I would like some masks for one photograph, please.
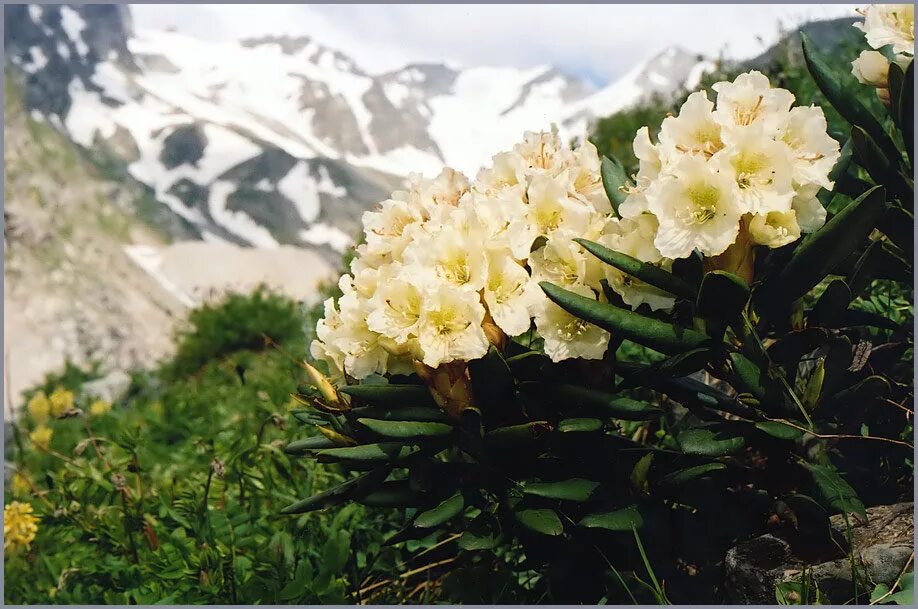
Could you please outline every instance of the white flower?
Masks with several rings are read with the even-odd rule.
[[[648,210],[645,190],[653,184],[660,174],[662,169],[662,163],[658,147],[651,142],[649,127],[644,127],[638,130],[633,141],[633,151],[639,162],[639,170],[635,177],[636,181],[635,189],[629,193],[625,200],[619,206],[618,212],[621,216],[627,218],[637,217]]]
[[[601,359],[608,348],[610,334],[604,330],[572,315],[545,297],[535,317],[536,328],[544,341],[544,351],[554,363],[572,358]],[[584,296],[596,298],[590,288],[570,289]]]
[[[571,233],[580,234],[588,227],[593,210],[586,204],[570,197],[562,181],[542,172],[532,178],[527,191],[528,202],[523,209],[523,213],[512,221],[509,229],[513,255],[521,260],[527,258],[533,242],[538,236],[547,236],[556,230],[563,228]]]
[[[418,343],[423,354],[423,362],[434,369],[442,363],[459,360],[470,361],[481,357],[487,352],[489,343],[481,326],[485,312],[477,293],[460,289],[447,285],[440,285],[428,292],[418,329]]]
[[[448,167],[443,169],[439,175],[431,181],[423,182],[421,186],[422,200],[429,201],[435,206],[456,206],[463,195],[469,191],[470,186],[468,178],[464,174]]]
[[[888,84],[889,60],[881,53],[877,51],[865,51],[861,52],[858,58],[851,63],[852,69],[852,73],[861,84],[869,85],[881,88],[886,88]]]
[[[862,11],[866,20],[862,23],[855,23],[854,27],[864,31],[869,45],[876,50],[888,45],[893,45],[893,52],[897,54],[902,53],[914,54],[914,4],[879,4],[869,6]]]
[[[367,317],[367,325],[371,330],[394,340],[398,346],[406,343],[411,335],[415,333],[420,320],[422,308],[423,292],[416,284],[401,277],[396,276],[389,278],[380,284],[371,302],[370,311]]]
[[[721,136],[721,127],[715,119],[714,104],[708,100],[706,92],[694,92],[689,96],[676,117],[669,116],[663,120],[659,136],[660,152],[666,162],[673,162],[680,156],[686,154],[711,156],[723,147]]]
[[[817,106],[800,106],[794,108],[786,115],[784,124],[780,128],[780,138],[792,151],[794,156],[793,169],[793,179],[796,184],[804,185],[813,183],[827,189],[833,188],[833,182],[829,180],[828,175],[840,156],[840,144],[827,134],[827,123],[822,109]]]
[[[799,188],[792,203],[792,207],[795,213],[797,222],[802,232],[808,233],[816,231],[824,225],[827,217],[827,213],[825,208],[817,197],[820,187],[818,184],[811,184]]]
[[[657,265],[666,270],[671,269],[672,261],[662,257],[653,243],[658,225],[655,217],[650,214],[643,214],[633,219],[612,220],[598,242],[611,249],[625,254],[644,262]],[[613,290],[621,296],[623,301],[634,309],[645,303],[653,310],[671,309],[676,299],[670,294],[646,283],[609,265],[604,265],[605,276]]]
[[[596,147],[587,139],[580,147],[573,152],[572,179],[571,188],[574,194],[591,205],[596,212],[607,213],[612,210],[611,204],[605,192],[600,173],[601,163]]]
[[[753,216],[749,224],[749,231],[754,243],[772,248],[777,248],[793,242],[800,238],[801,232],[794,210],[784,212],[778,211],[771,211],[764,214],[758,214]]]
[[[484,286],[487,279],[487,260],[486,251],[481,240],[476,231],[467,229],[469,227],[444,225],[442,229],[425,239],[416,239],[405,251],[406,263],[413,266],[417,275],[428,275],[440,282],[444,282],[463,289],[474,291],[480,290]]]
[[[784,120],[784,116],[789,110],[794,100],[794,96],[790,91],[780,88],[772,88],[767,77],[757,70],[739,75],[733,82],[724,81],[716,83],[711,87],[717,92],[717,107],[715,114],[719,123],[728,133],[756,123],[761,122],[766,132],[772,131]],[[730,136],[725,133],[725,138]]]
[[[522,265],[513,259],[509,252],[492,252],[488,266],[488,280],[483,293],[485,302],[496,325],[509,336],[518,336],[529,329],[534,306],[544,297],[541,291]]]
[[[792,185],[792,153],[788,146],[782,142],[777,142],[766,136],[760,123],[736,133],[731,139],[731,145],[717,154],[732,169],[737,187],[739,209],[745,213],[764,213],[770,211],[789,211],[794,192]]]
[[[659,227],[654,243],[663,256],[671,259],[687,257],[696,249],[705,255],[711,256],[720,254],[735,241],[739,228],[740,210],[737,205],[732,174],[725,170],[718,171],[698,156],[685,156],[674,169],[672,175],[662,180],[659,189],[649,200],[650,211],[657,217]]]
[[[515,146],[513,150],[521,156],[528,168],[555,171],[562,169],[570,162],[571,153],[569,149],[564,146],[559,136],[557,127],[553,124],[550,132],[525,132],[523,141]]]
[[[571,290],[584,287],[597,288],[603,275],[603,263],[572,239],[580,235],[565,234],[555,234],[548,238],[544,246],[530,254],[529,263],[535,282],[547,281]]]
[[[366,237],[366,253],[371,256],[378,256],[399,257],[406,246],[410,241],[410,234],[406,232],[406,227],[424,220],[423,211],[407,201],[392,198],[381,203],[378,210],[364,212],[362,219]]]

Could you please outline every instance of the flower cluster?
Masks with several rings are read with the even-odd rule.
[[[556,132],[527,133],[514,149],[494,155],[491,166],[481,170],[474,181],[449,168],[432,180],[412,175],[408,190],[400,191],[363,216],[365,240],[339,285],[343,296],[327,300],[311,351],[314,358],[325,360],[335,378],[415,372],[417,361],[432,369],[454,361],[471,361],[484,355],[490,346],[531,331],[534,323],[546,354],[555,362],[571,358],[600,359],[607,349],[610,336],[605,330],[574,317],[546,298],[537,285],[545,280],[586,297],[604,301],[603,280],[632,308],[671,309],[674,297],[600,262],[574,240],[582,237],[664,269],[695,251],[707,256],[721,255],[734,243],[780,247],[823,225],[826,213],[815,194],[833,185],[827,176],[839,155],[839,144],[827,135],[825,118],[820,107],[791,107],[795,97],[788,91],[771,87],[765,75],[755,71],[716,85],[716,105],[702,92],[690,96],[677,116],[665,119],[656,145],[645,128],[638,132],[633,145],[641,167],[616,217],[603,187],[597,150],[588,142],[573,150],[563,145]]]
[[[869,46],[876,50],[862,51],[857,59],[852,62],[852,72],[859,82],[876,87],[881,100],[888,104],[889,100],[888,84],[889,60],[880,50],[890,46],[896,61],[904,66],[912,60],[914,49],[914,4],[899,4],[897,5],[872,5],[861,11],[865,18],[864,23],[855,23],[854,26],[863,31]]]
[[[839,157],[839,144],[826,134],[827,124],[821,107],[792,107],[795,98],[788,90],[771,87],[767,77],[755,71],[713,85],[717,99],[710,100],[705,92],[692,93],[675,116],[667,117],[662,123],[657,143],[652,142],[647,127],[638,131],[633,146],[640,163],[635,187],[618,210],[623,217],[644,224],[652,237],[651,245],[636,253],[626,252],[646,262],[663,263],[690,255],[695,251],[709,257],[723,254],[735,243],[779,248],[800,238],[801,233],[814,231],[824,224],[827,213],[816,197],[820,189],[833,187],[827,175]]]
[[[5,553],[20,547],[29,548],[37,533],[39,518],[33,514],[33,509],[30,504],[14,501],[5,506],[3,514],[4,534],[4,549]]]
[[[597,239],[615,223],[600,178],[600,162],[595,147],[588,142],[573,151],[553,132],[528,133],[514,149],[494,155],[492,166],[482,169],[474,182],[449,167],[433,180],[412,175],[408,190],[398,192],[362,217],[366,236],[348,273],[340,279],[341,299],[325,301],[325,316],[317,325],[318,340],[312,344],[312,356],[326,360],[333,372],[361,379],[372,373],[413,373],[415,360],[433,368],[454,361],[471,361],[484,355],[491,344],[529,332],[533,320],[549,354],[555,361],[571,357],[600,358],[605,351],[610,337],[606,331],[577,320],[549,301],[536,285],[545,279],[597,299],[603,274],[602,265],[572,240],[578,237]]]

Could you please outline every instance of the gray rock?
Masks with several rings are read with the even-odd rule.
[[[104,400],[113,403],[130,388],[131,378],[126,372],[120,371],[114,371],[103,377],[86,383],[82,387],[82,395],[88,398],[92,397]]]
[[[788,542],[769,534],[746,541],[729,550],[725,558],[726,590],[731,601],[738,604],[775,604],[775,588],[783,582],[799,581],[805,569],[817,586],[822,603],[842,604],[852,601],[854,594],[851,563],[848,554],[840,552],[816,562],[806,562],[793,554]],[[880,583],[892,586],[908,562],[912,553],[914,535],[913,502],[867,508],[867,522],[850,520],[851,555],[855,558],[859,588],[872,587]],[[843,517],[838,515],[831,517],[831,525],[838,539],[847,539],[849,532]]]

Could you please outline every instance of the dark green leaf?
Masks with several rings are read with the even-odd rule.
[[[729,321],[735,319],[743,310],[749,298],[749,287],[743,279],[731,273],[724,271],[713,271],[705,274],[698,295],[696,307],[696,314],[704,318],[723,319]]]
[[[552,509],[528,509],[516,513],[517,520],[525,527],[531,530],[544,535],[555,536],[560,535],[563,531],[563,525],[558,516]]]
[[[391,471],[391,467],[385,466],[352,479],[338,486],[291,505],[282,510],[281,514],[300,514],[340,503],[350,499],[358,498],[368,493],[382,483]]]
[[[765,302],[775,309],[786,306],[804,295],[844,260],[851,250],[867,238],[885,211],[885,190],[880,187],[875,187],[850,204],[799,247],[779,274],[758,291],[763,295]]]
[[[487,513],[482,513],[471,521],[466,529],[458,541],[458,546],[462,549],[467,551],[488,550],[495,548],[501,540],[500,525],[496,518]]]
[[[832,465],[818,465],[803,463],[804,467],[810,472],[822,496],[828,504],[837,510],[844,513],[856,513],[866,520],[866,511],[863,504],[852,487],[846,482]]]
[[[868,108],[854,94],[855,88],[859,86],[851,74],[839,72],[831,68],[815,50],[815,46],[805,32],[800,32],[804,56],[809,71],[821,91],[836,110],[850,123],[862,128],[872,136],[890,158],[895,158],[899,154],[894,144],[886,133],[882,125]]]
[[[374,384],[361,384],[359,385],[351,385],[340,388],[340,392],[363,400],[373,405],[390,406],[429,406],[436,409],[436,405],[426,386],[418,385]]]
[[[852,299],[851,291],[845,281],[835,278],[826,288],[813,307],[814,321],[819,324],[826,327],[835,327],[841,321],[848,306]]]
[[[418,451],[420,447],[394,442],[377,443],[346,447],[321,450],[316,453],[320,461],[336,461],[340,460],[361,461],[394,461],[405,457]]]
[[[445,522],[460,513],[463,509],[465,505],[464,499],[461,493],[456,493],[455,495],[443,501],[435,507],[418,515],[414,522],[415,527],[428,528],[437,526]]]
[[[546,421],[534,421],[528,423],[498,428],[491,430],[486,433],[485,438],[489,443],[498,446],[505,445],[510,446],[529,443],[540,440],[548,433],[552,430],[551,424]]]
[[[743,437],[708,428],[697,428],[684,431],[677,436],[677,441],[683,452],[687,454],[711,457],[718,457],[738,451],[746,444]]]
[[[390,421],[366,418],[361,418],[357,421],[374,432],[387,437],[407,439],[412,438],[435,437],[448,435],[453,432],[453,427],[444,423],[405,421]]]
[[[748,393],[760,400],[764,399],[766,392],[765,384],[767,377],[767,371],[744,355],[738,352],[730,352],[729,357],[733,373],[732,379],[735,389],[741,393]]]
[[[665,322],[620,308],[610,304],[606,304],[587,298],[546,282],[539,282],[541,287],[551,300],[575,316],[585,320],[621,337],[646,346],[665,354],[674,354],[705,346],[711,343],[711,338],[697,331]]]
[[[672,294],[683,298],[694,299],[697,291],[693,286],[658,266],[644,262],[620,252],[615,251],[595,242],[577,238],[576,241],[592,254],[604,262],[648,284]]]
[[[660,409],[645,402],[575,385],[561,384],[548,389],[553,397],[558,400],[570,405],[596,409],[607,412],[617,418],[628,420],[649,420],[661,415]]]
[[[603,425],[601,419],[592,418],[570,418],[559,421],[558,426],[558,431],[563,433],[574,432],[594,432],[602,429]]]
[[[598,485],[597,482],[579,478],[574,478],[557,482],[549,482],[529,483],[524,485],[523,493],[548,498],[579,502],[583,502],[588,500]]]
[[[311,453],[323,449],[332,448],[336,446],[334,442],[322,435],[317,435],[292,442],[283,448],[285,452],[292,455],[298,455]]]
[[[679,470],[668,475],[662,481],[672,485],[681,484],[701,477],[712,472],[726,469],[726,465],[722,463],[708,463]]]
[[[423,496],[412,490],[408,482],[404,480],[398,480],[384,483],[376,490],[359,500],[361,504],[374,507],[397,507],[401,508],[412,507],[417,507],[423,499]]]
[[[643,519],[635,504],[628,507],[610,512],[594,514],[589,515],[580,520],[579,525],[588,528],[601,528],[613,531],[630,531],[634,528],[641,528],[643,524]]]
[[[796,440],[802,436],[803,432],[796,428],[777,421],[757,422],[754,427],[773,437],[784,440]]]
[[[861,127],[853,126],[851,138],[854,148],[854,156],[859,165],[865,169],[876,184],[885,186],[890,192],[896,195],[903,195],[909,191],[909,187],[899,173],[899,161],[901,155],[892,158],[888,158],[870,135]]]
[[[351,417],[375,419],[387,421],[408,421],[450,423],[451,421],[446,413],[436,406],[408,406],[400,407],[369,406],[350,409],[347,414]]]

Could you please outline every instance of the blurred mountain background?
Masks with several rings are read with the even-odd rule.
[[[550,65],[524,68],[498,65],[462,67],[440,62],[412,63],[392,71],[368,72],[342,49],[329,48],[306,36],[266,35],[230,41],[207,40],[176,31],[134,29],[130,7],[109,5],[5,5],[5,44],[5,321],[6,407],[19,402],[19,392],[67,360],[100,363],[105,369],[126,369],[151,363],[167,353],[175,326],[188,308],[226,291],[246,291],[263,282],[309,305],[318,300],[321,286],[335,280],[343,255],[355,242],[362,212],[382,200],[412,172],[435,175],[445,163],[472,175],[493,153],[514,144],[525,130],[545,129],[554,123],[567,140],[592,136],[602,150],[626,149],[646,107],[657,113],[723,67],[764,69],[797,47],[795,31],[760,56],[746,60],[705,57],[675,46],[656,52],[605,86]],[[804,25],[819,46],[830,48],[857,37],[850,18]]]

